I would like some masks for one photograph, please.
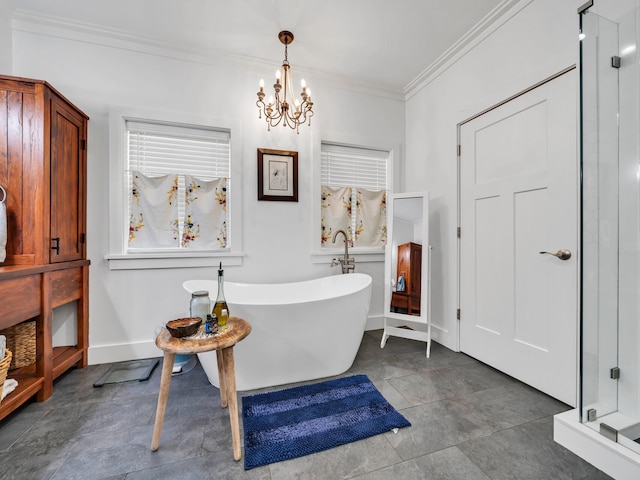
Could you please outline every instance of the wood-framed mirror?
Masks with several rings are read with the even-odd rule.
[[[429,203],[428,192],[390,194],[388,201],[388,237],[385,252],[385,264],[384,329],[381,345],[383,349],[389,336],[397,336],[426,342],[426,356],[430,355],[431,338],[430,317],[430,271],[431,249],[429,245]]]

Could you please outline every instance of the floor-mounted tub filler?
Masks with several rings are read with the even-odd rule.
[[[237,390],[242,391],[322,378],[343,373],[351,367],[363,336],[369,309],[372,280],[370,276],[362,273],[354,273],[346,275],[337,275],[299,282],[275,284],[249,284],[224,281],[225,294],[231,315],[246,319],[252,326],[251,334],[234,348],[235,367]],[[218,372],[215,351],[197,355],[210,382],[219,388]],[[214,301],[217,291],[217,282],[213,280],[189,280],[182,285],[188,292],[207,290]]]

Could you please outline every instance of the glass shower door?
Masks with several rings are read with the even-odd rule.
[[[618,27],[616,23],[587,12],[581,16],[581,105],[582,135],[582,303],[581,413],[583,422],[588,422],[595,428],[599,428],[594,420],[617,410],[617,383],[610,378],[610,368],[617,365],[618,316],[617,312],[618,270],[618,185],[617,180],[618,158],[618,69],[611,67],[611,57],[618,53]]]
[[[581,39],[580,45],[581,143],[582,196],[581,201],[582,230],[581,333],[581,387],[580,404],[581,422],[607,437],[640,453],[640,309],[638,300],[640,283],[640,183],[639,152],[640,98],[638,57],[635,51],[637,40],[636,27],[639,1],[630,0],[617,3],[616,22],[589,10],[580,15]],[[629,6],[628,11],[621,11],[620,4]],[[596,2],[604,6],[614,2]]]

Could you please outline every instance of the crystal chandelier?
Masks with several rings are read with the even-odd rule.
[[[294,36],[290,31],[281,31],[278,35],[279,41],[285,45],[285,57],[281,68],[276,73],[276,81],[274,85],[275,97],[271,96],[265,105],[264,80],[260,80],[257,105],[259,110],[259,119],[264,114],[269,130],[282,122],[282,126],[288,126],[299,133],[298,127],[308,121],[309,126],[313,115],[310,91],[306,86],[304,79],[301,80],[301,88],[300,99],[295,99],[289,62],[287,56],[287,46],[292,43]]]

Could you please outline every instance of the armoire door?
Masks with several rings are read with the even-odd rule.
[[[398,277],[403,277],[405,283],[404,290],[405,293],[410,293],[411,289],[411,254],[410,243],[406,243],[398,246],[398,252],[397,273]]]
[[[50,234],[51,244],[49,258],[50,263],[54,263],[85,258],[85,223],[86,201],[85,183],[86,171],[86,127],[85,118],[58,98],[51,97],[51,142],[50,147],[51,157],[51,169]]]

